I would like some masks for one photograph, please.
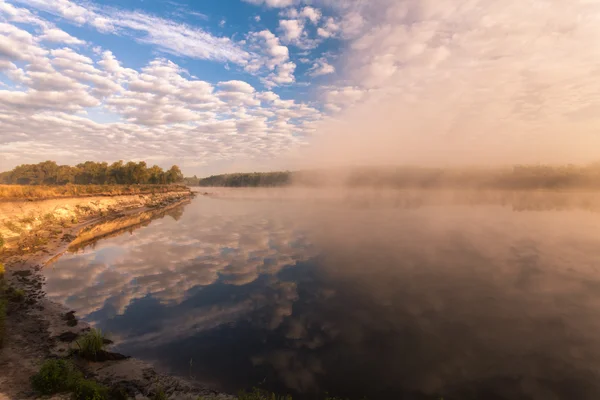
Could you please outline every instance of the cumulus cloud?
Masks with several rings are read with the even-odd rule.
[[[329,64],[325,59],[322,58],[317,60],[309,70],[309,75],[314,76],[319,76],[331,74],[335,73],[335,67]]]
[[[296,120],[292,123],[286,115],[276,116],[279,108],[294,109],[312,121],[319,118],[319,111],[304,112],[306,106],[295,102],[260,100],[273,97],[271,92],[266,92],[265,97],[247,82],[236,80],[213,84],[192,77],[180,66],[165,58],[156,58],[139,70],[127,68],[108,50],[98,50],[85,55],[78,50],[67,47],[47,49],[48,35],[56,35],[51,24],[37,36],[12,24],[0,22],[0,69],[12,83],[0,89],[0,136],[3,148],[3,169],[24,162],[38,162],[37,158],[52,153],[62,162],[80,162],[83,158],[92,159],[137,158],[141,155],[150,162],[166,165],[173,163],[184,164],[186,159],[197,168],[215,162],[230,160],[264,160],[296,146],[304,145],[305,127]],[[286,47],[279,45],[276,37],[265,32],[261,40],[270,52],[258,61],[275,85],[294,81],[292,64]],[[100,122],[85,115],[91,108],[95,115],[109,118],[112,122]],[[73,41],[59,33],[63,45]],[[36,151],[29,149],[35,143]]]
[[[338,22],[332,17],[328,17],[325,21],[325,23],[317,29],[317,33],[320,37],[327,38],[335,37],[340,30],[340,26]]]
[[[44,31],[44,34],[39,39],[51,42],[63,43],[67,44],[80,45],[85,44],[85,41],[84,41],[72,36],[66,32],[60,29],[56,28],[49,28]]]
[[[317,24],[321,18],[322,14],[320,10],[309,6],[305,6],[299,14],[301,16],[306,18],[312,22],[313,24]]]
[[[282,33],[282,39],[286,42],[292,42],[297,40],[301,38],[304,30],[304,26],[301,20],[279,20],[279,28]]]

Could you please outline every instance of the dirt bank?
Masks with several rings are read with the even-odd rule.
[[[126,195],[109,197],[103,196],[70,198],[36,201],[22,201],[0,202],[0,236],[4,241],[7,247],[17,247],[24,251],[30,251],[44,246],[53,239],[66,228],[77,225],[81,222],[101,217],[111,216],[132,210],[152,209],[162,207],[191,197],[191,191],[179,189],[166,193]]]
[[[24,203],[0,204],[0,224],[4,233],[13,233],[0,257],[6,268],[5,278],[7,286],[24,292],[24,298],[17,302],[13,301],[8,304],[4,345],[0,352],[0,399],[26,399],[39,397],[31,390],[30,379],[45,359],[69,357],[75,338],[90,328],[85,322],[79,320],[74,327],[65,317],[70,310],[47,299],[44,290],[44,278],[41,272],[42,268],[63,253],[70,246],[80,246],[102,237],[148,222],[152,219],[173,212],[191,198],[190,192],[149,196],[122,196],[107,198],[66,199]],[[127,392],[131,399],[150,399],[160,390],[164,391],[170,399],[232,399],[233,397],[217,393],[209,389],[181,379],[158,373],[150,364],[131,358],[119,361],[93,362],[75,360],[86,376],[113,388],[117,387]],[[13,234],[15,226],[21,229],[18,236]],[[36,235],[44,240],[30,238]],[[70,398],[64,395],[53,398]],[[5,227],[7,221],[12,230]]]

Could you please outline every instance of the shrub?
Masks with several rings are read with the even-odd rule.
[[[31,378],[32,385],[35,390],[40,393],[46,395],[69,391],[73,389],[81,378],[81,374],[69,361],[52,359],[44,362],[41,367],[39,372]]]
[[[79,355],[89,360],[95,360],[98,353],[103,350],[105,344],[105,340],[104,336],[101,331],[102,330],[92,328],[92,329],[80,338],[76,343],[79,349]]]
[[[104,386],[96,382],[89,380],[84,379],[80,379],[76,384],[74,388],[72,398],[75,400],[104,400],[108,399],[108,389]]]

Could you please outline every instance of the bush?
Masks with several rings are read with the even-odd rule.
[[[34,389],[41,394],[48,395],[72,390],[81,378],[81,374],[69,361],[52,359],[44,362],[41,367],[39,372],[31,378],[31,382]]]
[[[90,360],[95,360],[98,353],[104,349],[105,343],[104,344],[105,339],[103,334],[102,334],[101,330],[92,328],[92,329],[75,342],[79,348],[79,355],[84,358]]]
[[[75,400],[104,400],[108,399],[108,389],[104,386],[93,381],[84,379],[80,379],[76,384],[74,389],[72,398]]]

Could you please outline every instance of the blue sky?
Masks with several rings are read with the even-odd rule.
[[[143,160],[166,167],[176,163],[189,175],[246,170],[269,170],[328,162],[347,165],[371,163],[402,164],[497,163],[596,160],[600,125],[600,81],[594,66],[600,62],[600,2],[593,0],[537,0],[533,2],[480,0],[457,2],[453,0],[179,0],[165,1],[133,0],[0,0],[0,170],[48,159],[71,164],[86,161]]]

